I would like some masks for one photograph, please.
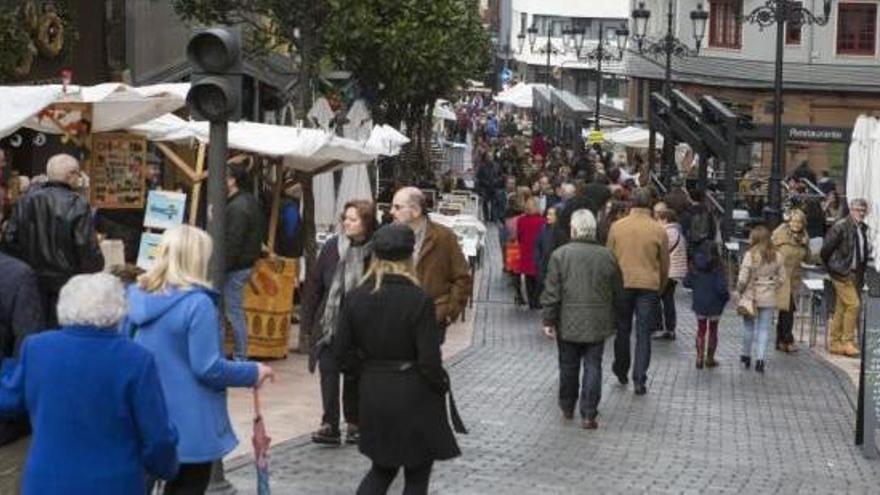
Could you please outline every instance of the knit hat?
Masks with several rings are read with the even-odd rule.
[[[415,234],[411,228],[400,224],[389,224],[378,229],[373,236],[372,241],[374,255],[380,259],[390,261],[400,261],[412,257],[415,244]]]

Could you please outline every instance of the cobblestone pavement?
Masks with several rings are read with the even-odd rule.
[[[464,456],[435,466],[430,493],[465,495],[505,494],[670,493],[682,494],[713,493],[880,493],[880,463],[864,460],[853,444],[853,387],[842,375],[807,351],[788,356],[770,351],[765,376],[738,367],[739,321],[731,313],[721,323],[720,366],[713,370],[695,370],[692,347],[696,323],[689,309],[689,295],[681,294],[678,341],[654,343],[647,396],[635,397],[631,387],[621,387],[610,372],[612,344],[607,342],[598,431],[580,430],[578,422],[565,422],[556,406],[557,376],[555,345],[540,334],[539,315],[512,306],[510,290],[500,271],[499,251],[490,237],[484,276],[479,282],[473,346],[448,363],[460,410],[472,434],[458,437]],[[271,463],[274,494],[352,494],[369,463],[354,447],[332,448],[313,446],[302,438],[275,447]],[[242,493],[255,493],[253,465],[230,466],[228,477]],[[400,479],[390,493],[400,493]]]

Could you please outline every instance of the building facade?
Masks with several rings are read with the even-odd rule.
[[[595,95],[596,63],[582,57],[579,61],[575,50],[565,47],[563,40],[563,30],[569,28],[583,29],[585,33],[582,55],[589,53],[598,46],[600,30],[604,31],[607,46],[616,51],[615,30],[626,24],[630,6],[626,1],[576,0],[494,0],[497,21],[497,64],[499,68],[508,67],[513,70],[517,81],[545,83],[581,96]],[[619,77],[621,62],[604,62],[602,93],[611,100],[626,96],[626,78]],[[538,31],[534,46],[530,46],[527,30],[534,26]],[[549,34],[550,41],[549,72],[547,49]]]
[[[825,25],[785,25],[783,123],[851,128],[859,114],[880,115],[880,42],[877,35],[879,0],[832,1],[829,22]],[[760,28],[742,20],[753,10],[764,4],[766,0],[678,0],[674,14],[674,34],[680,40],[694,47],[693,25],[689,15],[699,2],[710,13],[705,35],[698,57],[672,58],[672,85],[694,96],[712,95],[729,104],[734,110],[758,123],[771,123],[773,116],[774,67],[776,55],[776,27]],[[625,61],[624,72],[631,78],[629,111],[635,120],[648,119],[650,93],[662,89],[665,60],[631,52]],[[791,170],[803,160],[808,160],[818,169],[830,168],[839,172],[843,165],[846,144],[789,143],[786,149],[787,170]],[[656,40],[665,35],[668,0],[647,0],[644,5],[652,11],[647,34]],[[772,145],[767,143],[754,153],[766,164],[770,161]],[[803,2],[812,12],[822,15],[823,3],[818,0]]]

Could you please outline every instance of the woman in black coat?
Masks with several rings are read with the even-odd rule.
[[[361,369],[359,393],[360,451],[373,461],[373,466],[360,484],[357,495],[385,494],[402,465],[405,469],[406,483],[404,494],[426,494],[432,465],[435,460],[445,460],[461,455],[447,417],[445,394],[449,389],[448,377],[442,367],[439,330],[435,317],[433,300],[417,285],[412,266],[412,255],[415,239],[412,229],[394,224],[380,228],[373,237],[373,259],[364,284],[348,293],[342,307],[334,346],[337,359],[345,369]]]

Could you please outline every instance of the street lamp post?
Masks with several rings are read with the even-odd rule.
[[[551,76],[550,72],[551,62],[551,56],[554,49],[551,40],[553,29],[553,24],[551,23],[547,30],[546,44],[544,49],[546,53],[546,62],[545,83],[549,89]],[[539,31],[536,25],[533,25],[527,29],[530,49],[530,52],[534,53],[537,36]]]
[[[682,57],[695,56],[699,54],[700,47],[705,35],[706,26],[709,15],[703,8],[702,4],[698,4],[695,10],[690,12],[690,18],[693,24],[693,33],[695,46],[693,50],[686,44],[674,36],[674,21],[673,0],[669,0],[667,10],[667,28],[665,36],[658,41],[647,43],[647,26],[651,13],[645,6],[645,2],[640,2],[638,7],[632,11],[634,30],[633,37],[637,42],[639,53],[647,53],[654,56],[665,55],[665,69],[663,91],[664,97],[668,99],[671,92],[672,79],[671,68],[673,56]],[[675,171],[673,153],[673,144],[671,136],[664,136],[662,156],[663,166],[663,180],[668,186],[671,178]],[[649,149],[649,166],[653,171],[654,155],[654,135],[652,131]]]
[[[786,24],[798,27],[806,25],[825,26],[830,18],[831,0],[823,0],[823,15],[820,17],[804,7],[801,2],[789,0],[767,0],[765,4],[756,8],[743,18],[748,23],[758,25],[761,30],[775,24],[776,28],[776,51],[774,84],[773,143],[773,160],[771,166],[768,209],[765,213],[769,221],[775,224],[780,220],[782,199],[782,178],[785,158],[783,146],[782,131],[783,96],[783,62]]]
[[[600,110],[603,72],[602,65],[602,61],[620,61],[623,57],[629,35],[629,31],[626,26],[621,26],[615,30],[617,46],[617,54],[611,52],[605,45],[605,32],[604,23],[600,21],[599,26],[599,38],[597,47],[586,55],[587,59],[596,61],[597,66],[596,75],[597,73],[594,118],[594,130],[600,130]]]

